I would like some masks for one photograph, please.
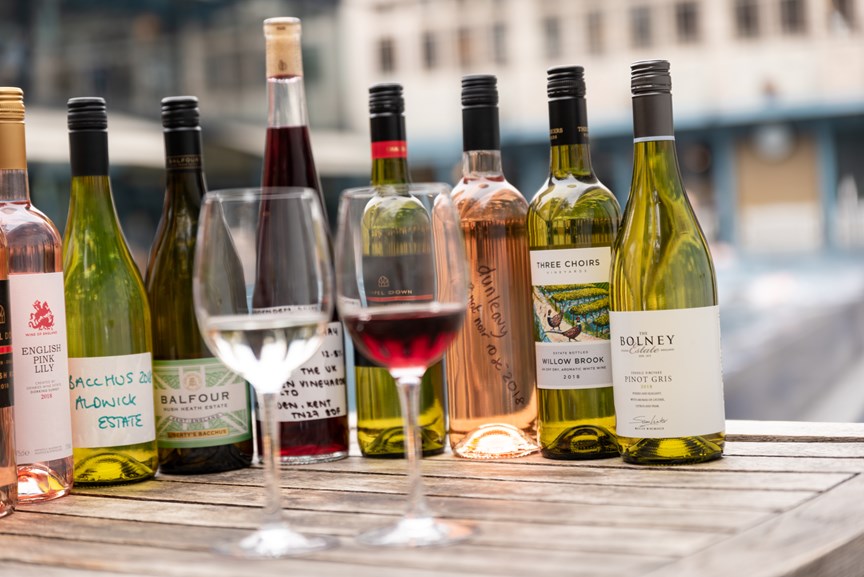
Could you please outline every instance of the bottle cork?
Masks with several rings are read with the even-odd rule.
[[[24,132],[24,119],[25,109],[23,101],[23,91],[16,87],[0,87],[0,169],[15,170],[26,170],[26,154]]]
[[[300,19],[293,17],[278,17],[265,20],[263,26],[266,44],[266,72],[268,78],[291,77],[298,77],[303,76],[301,50],[301,24]]]

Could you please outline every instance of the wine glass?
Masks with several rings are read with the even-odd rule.
[[[333,308],[331,263],[325,223],[319,201],[313,190],[300,188],[264,188],[209,191],[203,199],[197,239],[193,290],[196,314],[203,337],[210,350],[228,367],[249,381],[255,389],[261,414],[263,455],[266,493],[262,522],[258,529],[238,542],[217,545],[218,552],[233,556],[251,558],[276,558],[328,548],[336,542],[327,537],[305,536],[292,530],[282,516],[277,460],[279,430],[275,412],[277,395],[293,371],[310,358],[320,345]]]
[[[336,257],[337,303],[340,315],[357,348],[369,359],[387,369],[396,381],[404,423],[404,444],[408,470],[408,505],[404,516],[395,524],[363,533],[357,538],[364,544],[380,546],[423,546],[448,544],[463,540],[475,532],[472,526],[433,518],[427,504],[420,471],[422,448],[418,418],[421,379],[429,366],[440,360],[457,334],[464,318],[467,300],[465,253],[458,213],[449,198],[449,186],[428,184],[349,189],[341,195]]]

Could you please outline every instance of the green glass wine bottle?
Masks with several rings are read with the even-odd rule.
[[[428,282],[418,282],[411,286],[391,286],[367,297],[372,302],[383,304],[405,301],[432,300],[434,290],[434,263],[427,235],[418,232],[428,230],[431,225],[430,217],[422,205],[410,195],[405,128],[403,88],[397,83],[373,85],[369,91],[372,167],[371,183],[376,193],[364,213],[363,263],[367,286],[375,286],[380,275],[378,271],[393,270],[393,259],[411,259],[412,266],[428,268]],[[368,361],[355,348],[355,372],[358,426],[358,443],[364,455],[372,457],[404,457],[403,421],[395,382],[387,370]],[[424,456],[444,452],[446,428],[444,412],[443,362],[438,362],[428,368],[420,387],[421,403],[419,419]]]
[[[107,113],[104,99],[95,97],[71,98],[68,103],[68,117],[72,179],[70,204],[63,242],[63,266],[66,272],[64,284],[66,304],[73,434],[74,483],[82,485],[96,485],[134,482],[152,477],[156,472],[158,460],[155,436],[152,379],[152,351],[150,311],[143,282],[125,241],[116,213],[108,173]]]
[[[720,330],[715,271],[709,249],[682,183],[677,157],[673,130],[670,67],[666,60],[636,62],[631,66],[634,130],[634,161],[632,183],[621,226],[613,250],[610,309],[614,396],[621,455],[626,462],[641,464],[697,463],[721,457],[724,445],[725,419],[720,351]]]
[[[547,85],[550,128],[550,175],[529,206],[528,217],[538,394],[538,428],[542,454],[546,457],[560,459],[586,459],[618,456],[610,355],[608,302],[611,247],[617,233],[621,209],[614,195],[594,176],[589,151],[583,67],[563,66],[549,69]]]
[[[192,96],[177,96],[162,99],[162,116],[166,155],[166,189],[163,213],[151,251],[146,276],[148,300],[152,310],[154,388],[156,405],[156,425],[160,472],[172,474],[197,474],[233,470],[250,465],[253,452],[250,396],[247,383],[211,355],[201,336],[196,319],[192,294],[193,264],[201,199],[206,190],[203,169],[198,99]]]

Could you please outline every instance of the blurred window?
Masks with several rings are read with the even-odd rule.
[[[604,50],[603,17],[602,13],[598,11],[588,13],[586,20],[588,45],[587,49],[590,54],[601,54]]]
[[[390,38],[383,38],[379,40],[378,58],[379,56],[379,68],[380,72],[387,73],[393,72],[396,68],[394,39]]]
[[[806,27],[805,4],[804,0],[780,0],[780,19],[782,32],[788,34],[800,34],[806,32]]]
[[[649,47],[652,42],[651,17],[650,8],[647,6],[636,6],[631,8],[630,15],[631,41],[633,48],[639,48]]]
[[[561,53],[561,42],[560,23],[558,19],[554,17],[548,17],[543,20],[543,32],[545,47],[545,55],[547,59],[554,59],[560,57]]]
[[[834,29],[840,29],[848,31],[857,29],[855,14],[855,4],[854,0],[831,0],[831,24]]]
[[[760,31],[759,6],[757,0],[735,0],[735,12],[736,32],[739,37],[746,38],[754,38],[758,36]]]
[[[470,31],[466,28],[460,28],[457,33],[457,39],[459,63],[462,68],[472,67],[473,59]]]
[[[687,2],[680,2],[675,5],[675,12],[676,28],[678,41],[684,43],[695,42],[699,40],[700,33],[699,24],[699,3],[692,1]]]
[[[502,65],[507,63],[507,29],[505,24],[501,23],[497,23],[493,25],[492,34],[492,41],[493,59],[495,63]]]
[[[423,35],[423,44],[422,46],[424,67],[428,70],[435,69],[438,65],[438,56],[437,45],[435,35],[431,32],[425,32]]]

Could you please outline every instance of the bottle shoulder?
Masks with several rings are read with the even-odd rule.
[[[587,179],[574,177],[562,179],[549,178],[543,188],[537,193],[529,206],[529,218],[537,218],[549,222],[556,220],[591,219],[611,220],[616,223],[620,220],[621,208],[616,198],[607,187],[595,178]]]
[[[523,194],[505,179],[497,180],[482,178],[475,179],[464,176],[451,192],[451,199],[459,212],[461,220],[481,220],[515,218],[523,218],[527,215],[528,204]]]

